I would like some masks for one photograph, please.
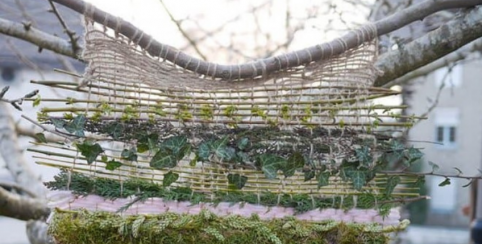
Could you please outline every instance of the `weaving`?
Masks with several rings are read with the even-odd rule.
[[[406,227],[407,221],[401,221],[397,206],[419,196],[420,177],[380,173],[391,163],[402,160],[411,163],[422,157],[418,149],[405,147],[392,135],[394,131],[409,127],[417,117],[400,115],[397,111],[404,106],[379,105],[375,99],[399,94],[393,90],[371,87],[378,73],[374,66],[377,56],[376,29],[369,25],[354,32],[368,41],[339,55],[324,53],[319,59],[270,72],[252,63],[252,77],[242,76],[240,65],[224,66],[223,77],[211,76],[221,69],[217,64],[207,62],[207,72],[202,74],[186,67],[201,67],[199,60],[166,60],[173,51],[167,47],[156,56],[138,45],[141,36],[127,37],[105,26],[94,24],[87,11],[84,58],[88,63],[82,84],[54,81],[36,81],[41,84],[85,94],[85,98],[42,98],[42,102],[55,102],[58,107],[43,107],[38,120],[60,132],[69,140],[62,143],[36,143],[36,147],[28,150],[35,152],[36,163],[63,169],[54,181],[45,184],[52,190],[50,206],[57,208],[51,222],[51,231],[60,244],[72,242],[72,233],[93,234],[99,242],[111,235],[109,243],[118,243],[130,238],[139,242],[186,242],[210,243],[255,238],[261,243],[285,243],[301,238],[307,241],[333,241],[350,240],[354,243],[385,243],[388,239],[386,234]],[[288,54],[275,57],[270,61],[278,64],[289,62]],[[330,50],[330,44],[318,45],[320,50]],[[88,236],[79,242],[91,243]],[[72,218],[78,220],[81,224],[72,223]],[[311,57],[310,48],[304,53]],[[190,236],[179,237],[184,232]]]

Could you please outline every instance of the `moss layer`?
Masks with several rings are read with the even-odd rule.
[[[155,215],[122,216],[114,213],[100,212],[55,210],[54,216],[50,225],[50,232],[59,244],[87,244],[152,243],[194,243],[198,244],[223,243],[274,243],[278,244],[285,243],[324,243],[351,244],[355,243],[386,244],[390,239],[388,233],[403,229],[409,224],[404,220],[400,226],[383,227],[377,224],[348,224],[331,221],[319,222],[312,222],[300,221],[290,218],[262,221],[256,214],[249,218],[245,218],[235,215],[224,217],[219,217],[208,211],[203,211],[197,215],[166,213]]]

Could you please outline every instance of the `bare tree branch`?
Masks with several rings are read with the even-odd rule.
[[[269,74],[276,71],[290,67],[295,67],[312,61],[325,59],[341,53],[348,48],[353,48],[364,42],[374,37],[363,33],[363,29],[371,29],[372,25],[367,25],[357,31],[351,32],[341,37],[330,42],[329,45],[317,45],[283,55],[260,60],[249,64],[233,65],[223,65],[205,62],[184,53],[168,45],[156,41],[152,37],[140,30],[130,23],[109,14],[81,0],[52,0],[79,13],[92,17],[94,21],[104,24],[131,39],[150,54],[170,61],[181,67],[202,74],[216,78],[233,79],[240,79]],[[383,35],[438,11],[453,8],[472,7],[479,4],[482,4],[482,0],[467,0],[463,1],[455,0],[427,0],[374,23],[378,35]]]
[[[48,34],[33,27],[27,24],[22,24],[14,22],[4,19],[0,18],[0,33],[14,37],[23,40],[27,41],[41,48],[47,49],[63,55],[71,57],[75,59],[82,61],[72,50],[72,46],[65,40],[61,38]]]
[[[39,199],[21,196],[15,193],[11,193],[0,186],[0,216],[4,216],[14,218],[21,220],[42,219],[46,219],[50,213],[50,210],[43,201],[37,200]]]
[[[386,53],[380,57],[376,67],[385,73],[378,77],[374,86],[382,86],[390,81],[407,73],[434,61],[481,37],[482,37],[482,7],[478,7],[472,9],[455,19],[441,26],[437,29],[403,46],[396,50]]]

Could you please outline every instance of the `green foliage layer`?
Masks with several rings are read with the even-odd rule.
[[[59,244],[94,244],[98,243],[107,244],[130,243],[194,243],[198,244],[223,243],[306,243],[324,243],[351,244],[356,243],[383,244],[388,243],[389,239],[388,233],[404,229],[409,223],[405,221],[399,226],[383,227],[377,224],[348,224],[329,221],[315,223],[296,220],[292,218],[262,221],[256,214],[249,218],[232,215],[225,217],[219,217],[208,211],[203,211],[197,215],[182,215],[171,213],[165,213],[157,215],[147,215],[125,216],[104,212],[70,211],[56,210],[49,230]]]
[[[70,189],[76,194],[84,195],[93,194],[101,196],[110,199],[132,196],[136,196],[135,202],[144,200],[151,197],[160,197],[166,200],[181,201],[189,201],[193,204],[204,202],[209,202],[215,204],[222,202],[260,204],[264,206],[273,206],[292,207],[298,213],[316,209],[334,208],[341,209],[349,209],[353,208],[366,209],[378,209],[381,215],[388,214],[390,209],[397,205],[393,197],[381,194],[374,194],[366,193],[355,196],[335,196],[323,198],[304,194],[283,194],[281,195],[269,192],[264,192],[261,194],[250,193],[234,190],[230,192],[212,191],[213,195],[193,191],[189,188],[183,187],[163,187],[162,185],[143,180],[135,179],[127,180],[122,183],[122,188],[119,181],[111,179],[91,177],[73,172],[70,176],[66,170],[62,170],[60,174],[55,177],[55,181],[44,183],[50,190],[61,190]],[[121,210],[128,208],[132,204],[128,204]]]

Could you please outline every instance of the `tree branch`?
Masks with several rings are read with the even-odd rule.
[[[476,40],[449,54],[443,57],[420,68],[408,73],[389,82],[383,85],[383,87],[388,88],[397,85],[402,85],[416,78],[421,77],[427,75],[432,72],[443,67],[446,67],[448,64],[457,62],[465,59],[471,54],[477,51],[482,50],[482,37]]]
[[[308,48],[283,55],[260,60],[252,63],[237,65],[223,65],[206,62],[186,54],[168,45],[156,41],[152,37],[140,30],[130,23],[109,14],[81,0],[52,0],[77,12],[92,18],[96,22],[104,24],[108,27],[113,29],[132,40],[147,51],[150,55],[162,58],[168,60],[177,65],[186,69],[215,78],[232,79],[239,79],[263,76],[277,71],[283,69],[309,63],[316,60],[322,60],[342,53],[347,49],[355,47],[375,37],[366,33],[374,26],[366,25],[326,44],[313,46]],[[414,21],[422,19],[431,14],[442,10],[454,8],[471,7],[482,3],[482,0],[467,0],[463,1],[455,0],[427,0],[374,23],[378,35],[382,35],[397,29]]]
[[[374,86],[382,86],[390,81],[402,76],[407,73],[434,61],[458,49],[468,43],[482,37],[482,7],[476,7],[455,19],[441,26],[437,29],[403,46],[396,50],[386,53],[380,57],[376,65],[378,69],[382,70],[384,74],[378,77]]]
[[[27,41],[41,48],[47,49],[63,55],[71,57],[78,60],[83,61],[71,50],[73,50],[72,46],[65,40],[61,38],[51,35],[32,27],[27,24],[22,24],[14,22],[4,19],[0,18],[0,33],[14,37],[23,40]]]
[[[10,193],[10,192],[1,187],[0,188],[0,216],[4,216],[14,218],[21,220],[42,219],[46,219],[50,213],[50,210],[43,201],[41,201],[35,198],[24,197],[14,193]]]
[[[27,234],[30,244],[52,244],[56,243],[51,235],[49,235],[48,230],[48,225],[44,222],[42,221],[30,220],[27,223],[26,228],[27,230]]]
[[[33,173],[31,169],[24,160],[23,153],[19,146],[15,129],[15,126],[8,110],[4,103],[0,103],[0,152],[6,165],[6,167],[11,173],[17,183],[24,188],[28,189],[40,198],[44,198],[47,190],[41,182],[39,178]]]

